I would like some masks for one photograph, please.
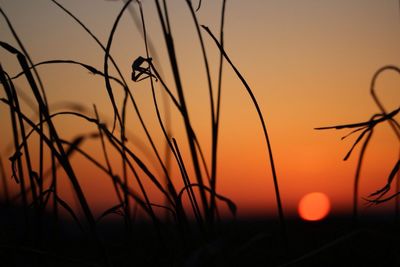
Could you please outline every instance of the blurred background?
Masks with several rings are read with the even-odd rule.
[[[251,86],[265,116],[275,158],[284,208],[287,215],[296,217],[299,200],[306,194],[312,192],[323,192],[330,198],[333,214],[345,214],[351,211],[353,184],[359,146],[347,162],[342,160],[355,140],[356,135],[341,141],[347,130],[315,131],[315,127],[366,121],[379,110],[368,92],[373,73],[385,64],[400,65],[399,2],[392,0],[379,1],[367,0],[348,1],[230,0],[226,4],[225,35],[225,50]],[[236,201],[239,217],[254,216],[264,217],[276,216],[276,204],[266,146],[256,112],[241,82],[225,61],[222,85],[221,123],[218,153],[217,192]],[[68,59],[80,61],[102,70],[104,66],[104,53],[83,29],[50,0],[0,0],[0,6],[9,17],[34,62],[56,59]],[[178,60],[192,123],[209,162],[211,133],[210,108],[206,76],[197,34],[186,1],[174,0],[168,3]],[[77,66],[63,65],[38,66],[52,111],[69,110],[73,104],[93,117],[93,104],[97,106],[101,118],[110,128],[112,124],[112,108],[102,79]],[[143,38],[134,18],[139,18],[137,3],[132,3],[132,8],[123,15],[112,44],[111,53],[127,79],[145,121],[160,151],[165,151],[165,141],[157,121],[148,79],[137,83],[130,80],[132,62],[139,56],[145,56]],[[365,197],[384,185],[393,165],[398,159],[399,143],[388,125],[378,127],[367,150],[360,181],[360,197]],[[115,19],[123,5],[123,1],[77,0],[60,1],[63,5],[84,22],[105,45]],[[72,161],[91,206],[98,213],[114,204],[116,200],[111,181],[92,165],[76,154]],[[174,86],[160,24],[153,1],[143,0],[143,6],[148,36],[154,48],[152,55],[153,61],[175,94]],[[132,107],[128,107],[128,138],[130,145],[145,161],[154,172],[161,174],[161,169],[156,160]],[[189,157],[182,121],[175,107],[167,100],[158,82],[157,95],[164,120],[169,122],[171,134],[178,142],[187,161]],[[400,78],[396,73],[386,72],[377,80],[377,92],[388,111],[398,107]],[[0,150],[7,177],[11,176],[11,166],[8,160],[13,151],[8,109],[4,104],[0,106]],[[79,134],[95,132],[96,128],[78,119],[64,117],[54,120],[62,137],[70,141]],[[197,13],[201,24],[208,26],[218,36],[222,1],[203,0],[201,8]],[[214,89],[217,85],[219,52],[207,34],[203,32],[211,67]],[[368,208],[360,198],[360,214],[384,213],[388,216],[394,213],[394,201]],[[20,72],[16,58],[0,49],[0,61],[4,69],[12,76]],[[83,149],[103,161],[99,140],[84,142]],[[1,19],[0,40],[18,47],[5,22]],[[69,184],[60,173],[61,197],[73,202]],[[24,78],[19,78],[15,83],[28,100],[32,97]],[[151,184],[145,184],[156,204],[164,200],[154,191]],[[110,148],[109,152],[115,169],[122,165],[120,159]],[[113,88],[120,106],[123,98],[122,90],[114,83]],[[171,164],[171,171],[177,184],[181,183],[176,164]],[[28,101],[23,109],[34,118],[36,111],[29,108]],[[11,193],[18,189],[11,177],[8,183]],[[116,71],[110,68],[111,75]]]

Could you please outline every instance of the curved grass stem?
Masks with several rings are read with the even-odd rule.
[[[251,99],[259,117],[260,122],[262,126],[265,139],[267,144],[269,161],[270,162],[273,180],[276,200],[278,210],[278,214],[280,222],[282,236],[286,249],[288,245],[288,241],[286,229],[286,225],[279,188],[278,182],[273,155],[272,153],[272,149],[265,122],[263,115],[256,99],[250,87],[244,78],[232,62],[229,57],[226,53],[224,49],[213,34],[208,27],[202,25],[203,29],[207,32],[214,41],[217,46],[223,55],[245,87]]]

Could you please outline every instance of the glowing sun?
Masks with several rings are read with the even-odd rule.
[[[299,203],[298,208],[298,212],[300,216],[303,220],[310,221],[316,221],[324,219],[328,214],[330,210],[330,201],[327,195],[321,192],[312,192],[314,193],[309,193],[303,196]]]

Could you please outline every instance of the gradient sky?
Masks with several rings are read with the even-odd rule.
[[[355,139],[339,140],[347,131],[314,131],[315,127],[366,121],[379,111],[369,94],[369,87],[372,76],[377,69],[387,64],[400,65],[400,18],[398,1],[392,0],[325,1],[253,0],[246,1],[228,0],[226,13],[225,46],[227,52],[252,88],[265,115],[274,153],[283,202],[286,212],[293,214],[301,197],[308,192],[321,191],[331,198],[333,212],[343,212],[350,209],[358,148],[347,162],[341,161]],[[271,173],[266,154],[266,147],[256,113],[244,88],[227,64],[225,64],[223,84],[220,144],[219,148],[218,191],[235,200],[239,208],[239,215],[260,214],[276,214]],[[74,59],[102,69],[104,57],[101,50],[87,34],[50,0],[0,0],[0,6],[7,14],[35,62],[52,59]],[[192,121],[207,155],[210,147],[210,116],[206,78],[197,36],[185,0],[168,1],[172,27]],[[95,77],[76,66],[48,66],[38,68],[45,83],[49,100],[56,110],[62,108],[62,103],[70,102],[84,105],[92,115],[92,105],[97,104],[103,119],[111,117],[111,106],[108,100],[103,79]],[[360,195],[365,197],[383,184],[398,156],[399,144],[387,125],[382,125],[376,132],[368,150],[361,180]],[[122,6],[122,1],[80,0],[59,1],[80,18],[105,44],[115,18]],[[111,52],[125,76],[129,80],[131,62],[140,55],[145,56],[143,41],[128,12],[124,16],[116,33]],[[78,157],[73,160],[92,205],[99,210],[111,206],[115,198],[107,181],[101,174]],[[173,84],[159,23],[152,1],[142,0],[149,34],[158,56],[153,55],[155,64],[162,70],[168,84]],[[164,147],[154,110],[147,81],[140,84],[130,82],[144,117],[159,147]],[[397,74],[387,72],[378,79],[377,89],[388,110],[398,107],[400,78]],[[214,33],[218,32],[221,1],[203,0],[203,5],[198,14],[201,24],[207,25]],[[62,135],[69,139],[79,133],[94,131],[96,129],[74,119],[63,119],[56,122]],[[149,151],[149,144],[145,142],[143,132],[138,129],[138,119],[129,115],[129,130],[144,151]],[[177,112],[171,108],[173,134],[186,153],[186,141]],[[215,84],[217,76],[218,50],[204,33]],[[1,127],[0,152],[3,158],[9,158],[10,128]],[[0,50],[0,62],[11,75],[19,71],[14,57]],[[11,44],[16,44],[2,18],[0,25],[0,39]],[[392,202],[377,208],[361,208],[361,214],[393,207]],[[97,141],[91,141],[84,147],[94,154],[99,153]],[[0,121],[8,122],[8,109],[0,106]],[[160,167],[154,163],[154,154],[146,160],[156,172]],[[22,91],[26,85],[22,79],[16,83]],[[115,158],[115,165],[120,166],[119,160]]]

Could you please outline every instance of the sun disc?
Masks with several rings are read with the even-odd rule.
[[[318,221],[324,219],[328,214],[330,210],[330,201],[327,195],[321,192],[312,192],[314,193],[309,193],[302,197],[299,203],[298,208],[298,212],[300,216],[303,220],[310,221]]]

